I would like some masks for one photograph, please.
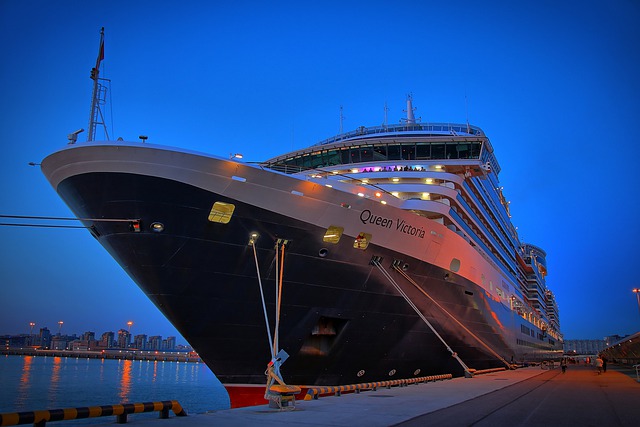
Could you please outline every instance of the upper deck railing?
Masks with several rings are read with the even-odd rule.
[[[439,123],[402,123],[398,124],[369,127],[362,126],[353,131],[348,132],[328,138],[312,146],[320,146],[335,143],[354,138],[376,135],[380,135],[403,132],[408,132],[431,133],[435,135],[479,136],[484,137],[484,132],[478,127],[465,124]]]

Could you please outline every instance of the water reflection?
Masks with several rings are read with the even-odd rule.
[[[49,392],[49,400],[52,404],[56,404],[57,396],[59,395],[59,391],[60,371],[62,363],[62,358],[57,356],[53,358],[53,365],[51,373]]]
[[[120,389],[119,396],[122,402],[127,401],[131,390],[131,383],[132,377],[131,373],[132,365],[132,361],[126,359],[122,361],[122,367],[120,383]]]
[[[30,377],[33,360],[33,356],[25,356],[24,359],[18,392],[16,396],[16,405],[22,405],[29,396],[30,381]]]

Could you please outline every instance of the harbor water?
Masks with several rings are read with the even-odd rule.
[[[9,355],[0,357],[0,413],[29,411],[49,409],[94,406],[166,400],[177,400],[188,413],[203,413],[209,411],[229,408],[228,396],[222,385],[204,363],[119,360],[40,356],[23,356]],[[83,420],[86,425],[90,420]]]

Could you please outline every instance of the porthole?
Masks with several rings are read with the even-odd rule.
[[[319,251],[318,255],[323,258],[327,256],[328,252],[328,249],[324,248],[321,248]]]
[[[150,229],[155,232],[161,232],[164,230],[164,226],[162,223],[158,222],[154,222],[150,225]]]
[[[461,264],[460,260],[456,258],[453,258],[450,263],[450,270],[454,272],[458,272],[460,268]]]

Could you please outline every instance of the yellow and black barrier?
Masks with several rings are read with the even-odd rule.
[[[452,374],[440,374],[442,375],[437,375],[414,378],[365,383],[337,386],[316,387],[312,386],[308,388],[304,400],[318,399],[319,396],[330,395],[340,396],[344,392],[351,392],[360,393],[360,391],[372,390],[374,391],[380,388],[390,388],[394,386],[398,386],[403,387],[412,384],[449,379],[452,379]]]
[[[0,426],[9,426],[25,424],[33,424],[34,426],[41,427],[45,426],[47,422],[88,418],[107,416],[116,416],[117,423],[122,424],[127,422],[127,414],[159,411],[159,418],[169,418],[169,410],[172,410],[176,416],[186,416],[186,413],[178,401],[172,400],[170,401],[149,402],[141,403],[128,403],[112,405],[85,407],[10,413],[0,413]]]

